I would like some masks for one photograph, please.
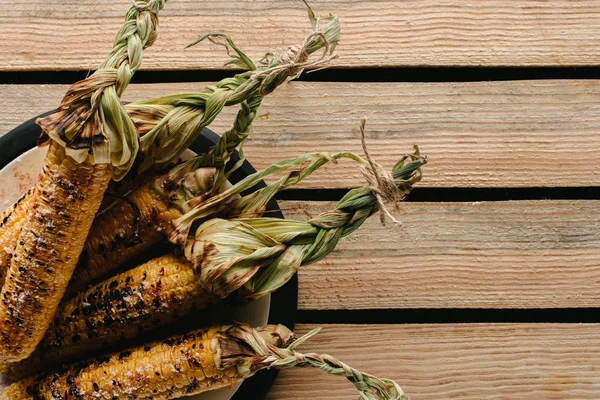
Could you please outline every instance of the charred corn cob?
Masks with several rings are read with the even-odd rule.
[[[60,306],[48,331],[36,350],[30,357],[18,363],[2,365],[3,373],[14,379],[29,375],[67,361],[80,360],[89,354],[125,339],[135,337],[141,333],[172,322],[194,310],[200,310],[221,300],[206,293],[199,287],[197,273],[187,260],[171,255],[164,255],[91,287],[87,290],[63,302]]]
[[[112,271],[133,257],[148,249],[164,238],[164,231],[169,225],[171,221],[180,215],[180,210],[160,192],[154,189],[152,183],[146,183],[127,196],[127,201],[119,200],[107,211],[97,217],[90,231],[82,253],[66,294],[70,295],[102,277],[106,276]]]
[[[9,386],[0,398],[9,400],[74,398],[81,399],[126,399],[133,395],[138,399],[172,399],[207,390],[230,386],[242,378],[234,367],[218,369],[215,363],[215,356],[212,345],[213,338],[220,332],[220,327],[195,332],[108,356],[102,359],[68,369],[64,373],[41,376]]]
[[[0,285],[4,283],[5,276],[10,264],[11,259],[26,215],[26,211],[32,198],[35,187],[31,187],[26,193],[0,215]],[[132,119],[140,136],[147,132],[151,127],[155,126],[157,122],[165,116],[167,112],[149,105],[142,110],[137,109],[133,103],[128,110],[128,113]],[[125,183],[113,181],[107,192],[114,193],[127,192],[137,181],[133,175]],[[114,198],[109,198],[111,202],[115,200]]]
[[[45,333],[63,296],[84,244],[87,235],[111,177],[120,180],[133,165],[139,145],[134,125],[121,104],[120,96],[140,64],[143,47],[153,44],[156,34],[157,14],[164,2],[159,0],[145,7],[133,6],[128,13],[125,24],[117,36],[113,50],[93,75],[71,86],[56,112],[37,121],[42,128],[39,145],[49,145],[44,167],[36,184],[0,296],[0,359],[7,361],[18,361],[30,355]]]
[[[313,367],[329,374],[345,377],[352,382],[365,400],[403,400],[407,399],[399,385],[390,379],[380,379],[357,370],[328,355],[298,353],[295,348],[315,334],[316,330],[295,341],[293,333],[283,326],[269,326],[256,330],[247,325],[239,324],[232,326],[221,326],[204,329],[135,348],[68,368],[58,373],[44,374],[18,382],[8,387],[0,396],[0,400],[68,399],[73,398],[82,400],[103,399],[113,399],[166,400],[205,392],[229,386],[251,376],[259,370],[269,368]]]
[[[65,149],[53,141],[49,148],[41,178],[38,182],[15,250],[0,297],[0,334],[2,359],[9,361],[15,361],[27,357],[42,338],[64,293],[84,243],[87,234],[111,176],[110,166],[106,164],[77,163],[65,154]]]
[[[25,194],[3,213],[0,217],[0,286],[4,283],[7,271],[9,267],[12,256],[20,230],[24,221],[33,189],[29,189]]]

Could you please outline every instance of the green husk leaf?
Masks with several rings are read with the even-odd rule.
[[[252,60],[241,50],[229,36],[219,32],[209,33],[202,36],[198,39],[185,47],[186,49],[196,45],[201,42],[208,39],[211,43],[219,45],[225,48],[228,56],[232,58],[224,64],[227,65],[235,65],[243,69],[252,70],[256,69],[256,67]],[[225,42],[221,41],[223,38]]]
[[[50,138],[66,148],[66,154],[80,163],[87,160],[97,164],[112,164],[113,180],[121,180],[133,166],[139,147],[137,130],[121,102],[120,97],[141,64],[143,48],[151,46],[156,37],[157,14],[163,7],[166,0],[155,0],[149,7],[139,8],[134,5],[127,13],[126,21],[117,35],[113,48],[94,74],[70,87],[57,111],[49,116],[36,121],[43,130],[38,144],[45,145]]]
[[[194,222],[206,219],[215,215],[226,213],[230,216],[249,215],[262,215],[268,203],[276,193],[283,191],[304,179],[327,162],[333,162],[342,158],[348,158],[362,165],[366,164],[365,160],[353,153],[344,152],[331,155],[326,153],[310,153],[278,162],[263,170],[248,176],[236,184],[196,205],[173,222],[174,230],[170,237],[171,243],[183,245]],[[292,168],[297,168],[288,172],[275,182],[239,199],[241,193],[254,187],[268,176],[286,171]]]

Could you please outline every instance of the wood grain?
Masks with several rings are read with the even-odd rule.
[[[541,1],[527,0],[510,1],[490,0],[483,2],[475,0],[460,1],[414,0],[377,1],[315,0],[310,3],[319,14],[335,13],[341,17],[343,34],[339,52],[344,56],[334,63],[339,67],[458,66],[572,66],[595,65],[600,64],[600,4],[593,0],[582,1],[556,0]],[[202,34],[216,30],[228,33],[256,60],[265,52],[283,50],[288,45],[300,43],[310,28],[302,3],[294,0],[274,1],[263,0],[211,1],[178,0],[169,2],[161,16],[159,39],[146,53],[143,69],[220,69],[225,59],[222,49],[205,44],[183,51],[184,47]],[[87,69],[95,68],[109,49],[129,5],[130,1],[100,2],[90,0],[68,1],[15,0],[0,2],[0,38],[0,71]]]
[[[395,214],[404,224],[400,227],[382,227],[378,218],[371,218],[357,231],[340,242],[336,250],[324,260],[300,270],[299,308],[308,310],[434,308],[538,308],[597,307],[600,303],[600,230],[599,201],[510,201],[473,203],[403,203]],[[314,216],[334,207],[334,203],[280,201],[286,218],[307,219],[305,211]]]
[[[245,148],[247,157],[257,168],[264,168],[275,160],[294,156],[307,151],[353,151],[361,153],[357,127],[359,119],[366,115],[369,119],[367,127],[368,141],[372,156],[386,168],[391,168],[399,156],[411,150],[412,144],[419,144],[431,162],[426,166],[422,187],[525,187],[598,186],[600,182],[600,85],[598,80],[560,80],[460,83],[316,83],[296,82],[283,86],[265,100],[260,112],[269,116],[268,120],[257,121],[254,135]],[[67,88],[62,85],[2,85],[0,89],[0,134],[40,113],[56,107]],[[323,188],[351,187],[364,184],[360,172],[346,161],[338,168],[330,168],[324,173],[314,175],[302,187]],[[206,83],[132,85],[126,93],[125,100],[138,100],[176,92],[201,90]],[[213,124],[213,129],[221,133],[232,121],[234,110],[230,109]]]
[[[429,399],[555,399],[597,399],[600,392],[600,377],[597,372],[600,367],[600,357],[595,350],[600,344],[600,324],[490,324],[428,325],[326,325],[321,333],[302,346],[299,351],[311,351],[328,353],[363,371],[398,381],[412,400]],[[308,369],[295,369],[281,372],[267,399],[322,400],[356,399],[356,393],[350,383],[341,378],[327,376],[319,371]],[[306,332],[314,326],[302,325],[297,331]]]

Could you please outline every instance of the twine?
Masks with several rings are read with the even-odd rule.
[[[318,333],[320,329],[313,330],[295,341],[285,348],[280,348],[267,343],[262,335],[256,330],[246,324],[238,324],[228,329],[224,334],[242,341],[251,347],[256,354],[265,357],[259,360],[254,359],[250,361],[258,364],[251,367],[284,369],[298,367],[309,367],[321,370],[331,375],[344,377],[353,384],[359,393],[361,400],[408,400],[399,384],[389,379],[381,379],[367,373],[363,373],[330,355],[325,354],[309,353],[305,354],[295,351],[296,348]]]
[[[364,166],[361,168],[363,175],[369,184],[369,188],[373,193],[377,201],[378,206],[381,212],[380,217],[381,224],[385,226],[385,215],[397,226],[401,226],[401,222],[394,217],[386,206],[386,202],[393,202],[396,208],[399,201],[404,197],[404,193],[397,185],[391,174],[375,163],[367,148],[365,130],[366,118],[362,118],[359,126],[361,138],[361,142],[365,157],[370,166]]]
[[[146,3],[141,3],[136,0],[132,0],[132,5],[140,12],[144,11],[152,7],[156,2],[156,0],[150,0]]]
[[[266,69],[257,73],[257,75],[263,78],[260,88],[260,93],[264,95],[267,91],[265,88],[266,83],[270,82],[275,79],[277,75],[283,72],[282,76],[286,77],[291,76],[298,76],[306,70],[311,69],[315,70],[324,68],[329,62],[338,57],[338,54],[330,54],[331,44],[323,32],[318,31],[312,33],[306,37],[302,45],[297,45],[289,46],[287,50],[279,56],[277,65]],[[310,53],[307,51],[311,43],[315,38],[319,38],[324,42],[323,51],[318,59],[309,62]]]

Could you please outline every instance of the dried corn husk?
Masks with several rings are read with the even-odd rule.
[[[267,204],[275,194],[297,184],[329,161],[335,163],[340,159],[347,158],[365,165],[366,161],[354,153],[346,152],[331,154],[320,152],[318,153],[309,153],[275,163],[263,170],[248,176],[233,186],[201,202],[198,202],[183,215],[173,222],[173,231],[170,236],[170,241],[174,244],[185,246],[191,226],[194,222],[207,219],[217,214],[229,217],[244,215],[251,215],[260,216],[265,212]],[[275,182],[232,203],[231,199],[238,198],[241,193],[255,186],[268,176],[282,173],[289,170]]]
[[[186,256],[201,272],[201,281],[205,290],[220,297],[226,297],[235,292],[235,296],[248,300],[260,297],[277,289],[290,279],[300,267],[321,260],[333,250],[340,239],[356,230],[370,216],[382,207],[378,197],[392,194],[378,187],[370,186],[352,190],[341,199],[333,210],[324,213],[307,221],[284,220],[272,218],[211,219],[201,224],[197,229],[193,238],[188,239],[185,249]],[[426,161],[416,149],[415,153],[404,157],[393,167],[391,176],[385,178],[390,186],[392,181],[396,189],[393,194],[397,200],[404,197],[421,178],[420,168]]]
[[[319,369],[331,375],[346,377],[355,387],[359,393],[361,400],[409,400],[398,383],[390,379],[380,378],[360,371],[327,354],[307,353],[300,353],[295,349],[320,332],[320,328],[315,329],[297,339],[287,328],[281,325],[275,326],[269,326],[257,330],[245,324],[237,324],[227,327],[212,340],[218,368],[235,367],[241,375],[252,373],[257,370],[268,368],[287,369],[297,367],[303,368],[307,367]],[[291,337],[287,340],[281,340],[281,339]],[[280,343],[274,344],[277,339]]]
[[[135,73],[141,65],[143,49],[152,45],[157,37],[158,14],[167,0],[153,0],[144,4],[134,4],[127,13],[125,22],[118,33],[111,51],[93,74],[87,78],[72,85],[67,92],[55,113],[35,121],[43,128],[38,144],[46,145],[53,141],[65,148],[66,155],[81,163],[88,160],[95,164],[111,164],[113,180],[121,180],[133,166],[139,147],[139,140],[135,126],[123,105],[120,98]]]

